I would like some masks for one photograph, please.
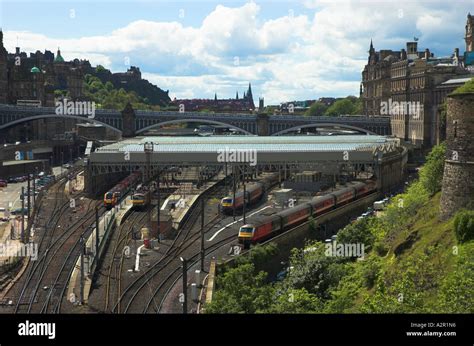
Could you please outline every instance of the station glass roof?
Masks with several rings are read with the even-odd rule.
[[[260,152],[320,152],[343,151],[368,151],[387,144],[398,143],[396,139],[382,136],[372,135],[344,135],[340,136],[217,136],[203,137],[197,136],[167,137],[163,136],[147,137],[137,137],[112,144],[96,149],[95,153],[140,152],[144,152],[144,143],[151,142],[154,144],[153,152],[158,153],[171,153],[175,152],[198,153],[214,153],[225,148],[234,149],[251,149]]]

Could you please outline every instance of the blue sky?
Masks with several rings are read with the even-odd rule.
[[[366,61],[369,42],[372,37],[376,49],[399,49],[415,36],[419,38],[419,50],[429,48],[438,56],[448,56],[457,47],[464,53],[464,28],[468,11],[474,12],[474,0],[447,1],[429,0],[417,2],[409,1],[374,0],[228,1],[200,0],[196,1],[156,1],[146,0],[52,1],[0,0],[0,25],[3,29],[5,47],[11,52],[17,44],[26,52],[49,49],[55,51],[59,45],[65,59],[81,58],[90,60],[93,65],[101,64],[113,71],[123,71],[130,65],[139,66],[144,77],[169,92],[172,97],[185,98],[192,97],[211,98],[216,91],[219,97],[234,97],[237,90],[242,94],[250,81],[253,87],[255,100],[260,96],[265,97],[266,103],[277,103],[297,99],[312,99],[324,96],[358,95],[361,71]]]

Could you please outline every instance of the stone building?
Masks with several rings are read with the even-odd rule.
[[[51,51],[46,50],[44,53],[37,51],[28,55],[17,47],[15,53],[7,53],[3,45],[3,41],[0,41],[0,103],[21,104],[27,101],[35,101],[42,106],[54,106],[54,99],[61,95],[54,94],[60,92],[68,96],[69,99],[76,100],[83,98],[83,83],[84,75],[92,70],[90,63],[86,60],[80,60],[76,59],[66,62],[62,56],[59,48],[55,56]],[[0,37],[4,37],[1,32]]]
[[[445,100],[447,93],[440,92],[436,93],[437,87],[448,80],[467,76],[471,73],[466,67],[464,61],[466,57],[459,54],[459,49],[455,49],[453,54],[448,57],[436,57],[427,48],[421,53],[418,49],[418,41],[414,41],[406,43],[406,48],[399,51],[383,50],[376,52],[371,41],[368,62],[362,73],[361,96],[363,100],[364,113],[369,116],[384,115],[391,115],[392,132],[395,136],[411,143],[418,147],[428,148],[437,143],[443,136],[440,132],[442,128],[439,116],[439,107]],[[469,14],[466,27],[466,53],[472,48],[472,33],[474,26],[474,17]]]
[[[447,148],[443,179],[441,200],[440,205],[440,215],[442,219],[447,219],[455,214],[459,209],[464,208],[474,209],[474,142],[473,138],[474,134],[474,93],[465,93],[461,94],[452,94],[447,97],[447,133],[446,140]]]
[[[239,98],[238,91],[236,94],[236,98],[224,99],[218,99],[216,93],[213,99],[174,99],[170,104],[176,107],[184,106],[184,111],[204,111],[202,110],[221,112],[246,112],[255,110],[255,106],[252,92],[251,85],[249,82],[248,90],[244,92],[243,97]]]

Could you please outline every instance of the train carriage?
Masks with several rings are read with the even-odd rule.
[[[360,197],[362,197],[376,191],[376,183],[371,180],[367,180],[369,181],[352,183],[349,186],[333,192],[327,195],[315,197],[309,203],[305,203],[269,216],[258,216],[253,223],[242,226],[239,230],[239,242],[245,246],[265,240],[283,231],[291,228],[308,220],[309,216],[318,216],[324,214],[332,209],[346,204]]]
[[[282,219],[283,228],[287,228],[295,226],[307,220],[311,214],[311,206],[308,202],[297,206],[293,208],[290,208],[278,213],[278,214]]]
[[[336,205],[339,206],[346,204],[353,200],[355,197],[355,192],[354,188],[350,187],[346,187],[346,188],[341,189],[330,193],[335,197]]]
[[[313,216],[317,216],[323,213],[328,210],[332,209],[335,205],[335,197],[332,195],[327,195],[325,196],[318,196],[314,198],[310,201],[310,204],[312,208],[312,212]]]
[[[273,173],[269,175],[257,182],[251,185],[246,187],[246,205],[250,205],[255,203],[259,201],[268,189],[269,189],[278,182],[278,174]],[[225,213],[231,213],[234,209],[239,210],[243,208],[244,199],[243,196],[243,190],[239,190],[235,195],[235,204],[233,201],[233,196],[227,196],[222,198],[220,203],[222,211]]]

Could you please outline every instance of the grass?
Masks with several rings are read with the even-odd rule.
[[[442,279],[453,270],[456,260],[456,256],[453,252],[453,247],[457,246],[452,219],[444,222],[439,221],[439,205],[441,193],[438,193],[419,209],[417,213],[408,223],[407,228],[400,232],[388,243],[389,251],[386,256],[381,257],[381,274],[384,282],[389,286],[402,277],[408,268],[417,268],[414,276],[417,281],[423,282],[422,309],[427,312],[435,310],[439,299],[438,292]],[[369,297],[373,296],[376,291],[374,287],[370,288],[362,287],[355,300],[353,307],[346,312],[358,312],[360,308]],[[423,261],[421,266],[415,267],[414,262]],[[364,266],[366,261],[355,264],[357,266]]]

